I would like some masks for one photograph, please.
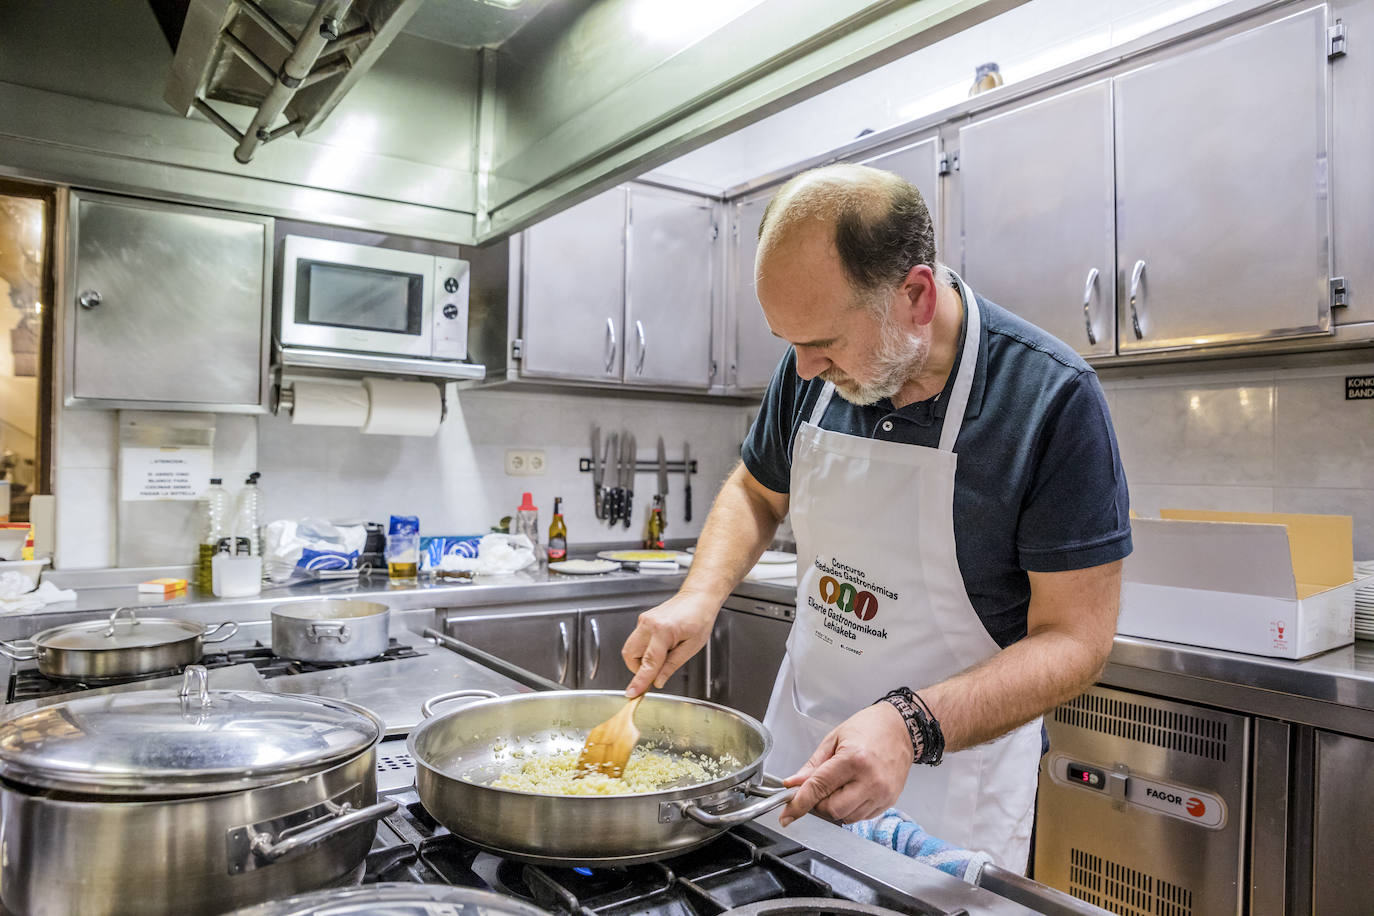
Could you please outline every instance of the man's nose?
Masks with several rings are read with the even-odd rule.
[[[797,374],[804,380],[808,381],[822,373],[832,365],[830,360],[818,354],[809,353],[799,348],[797,352],[796,365]]]

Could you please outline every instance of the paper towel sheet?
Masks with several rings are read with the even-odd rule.
[[[362,383],[341,384],[301,381],[295,381],[292,386],[294,394],[294,404],[291,414],[292,425],[360,427],[368,421],[369,395]]]
[[[440,390],[437,384],[428,382],[397,381],[365,377],[363,383],[369,395],[370,405],[362,431],[367,434],[388,435],[432,436],[437,433],[442,419],[442,403]]]

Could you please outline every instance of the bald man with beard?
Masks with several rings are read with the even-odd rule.
[[[1093,684],[1110,653],[1119,603],[1122,559],[1131,551],[1127,490],[1108,410],[1095,374],[1069,346],[983,298],[937,262],[932,219],[918,190],[892,173],[846,163],[802,173],[782,186],[764,211],[755,268],[758,297],[771,331],[791,345],[778,367],[737,465],[715,500],[688,576],[677,595],[643,614],[621,653],[633,674],[627,696],[659,686],[706,643],[720,606],[770,543],[781,520],[790,513],[798,551],[797,613],[765,721],[775,740],[764,770],[797,790],[782,813],[783,824],[812,810],[843,823],[875,818],[894,804],[939,839],[988,853],[1004,868],[1025,871],[1041,742],[1040,716]]]

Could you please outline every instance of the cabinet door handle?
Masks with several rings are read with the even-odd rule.
[[[558,624],[560,639],[560,659],[557,680],[560,684],[566,684],[566,678],[570,668],[571,654],[571,644],[566,621]]]
[[[600,653],[601,647],[599,631],[599,625],[594,617],[589,620],[592,642],[592,650],[588,675],[589,681],[595,678],[599,669]]]
[[[607,373],[612,372],[614,367],[616,347],[616,336],[614,323],[612,318],[607,317],[606,322],[606,342],[604,368]]]
[[[642,321],[636,320],[635,324],[638,338],[639,350],[638,358],[636,368],[636,374],[642,374],[647,347],[645,330]]]
[[[1137,340],[1144,338],[1140,322],[1138,306],[1138,300],[1141,289],[1143,274],[1147,263],[1143,259],[1137,261],[1133,268],[1130,282],[1129,301],[1133,331]]]
[[[1089,271],[1086,281],[1083,296],[1083,308],[1085,327],[1089,344],[1096,346],[1097,340],[1092,322],[1090,307],[1099,275],[1099,270],[1094,267]]]
[[[102,294],[98,290],[90,289],[84,289],[78,295],[78,304],[84,309],[93,309],[102,304],[103,300]]]

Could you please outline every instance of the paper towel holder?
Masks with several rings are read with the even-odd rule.
[[[272,414],[279,416],[284,412],[288,416],[293,416],[295,405],[294,381],[289,382],[279,376],[272,388],[270,407]],[[448,412],[447,395],[447,385],[444,381],[434,382],[439,389],[441,405],[440,424],[446,421]],[[423,381],[433,381],[427,379]]]

